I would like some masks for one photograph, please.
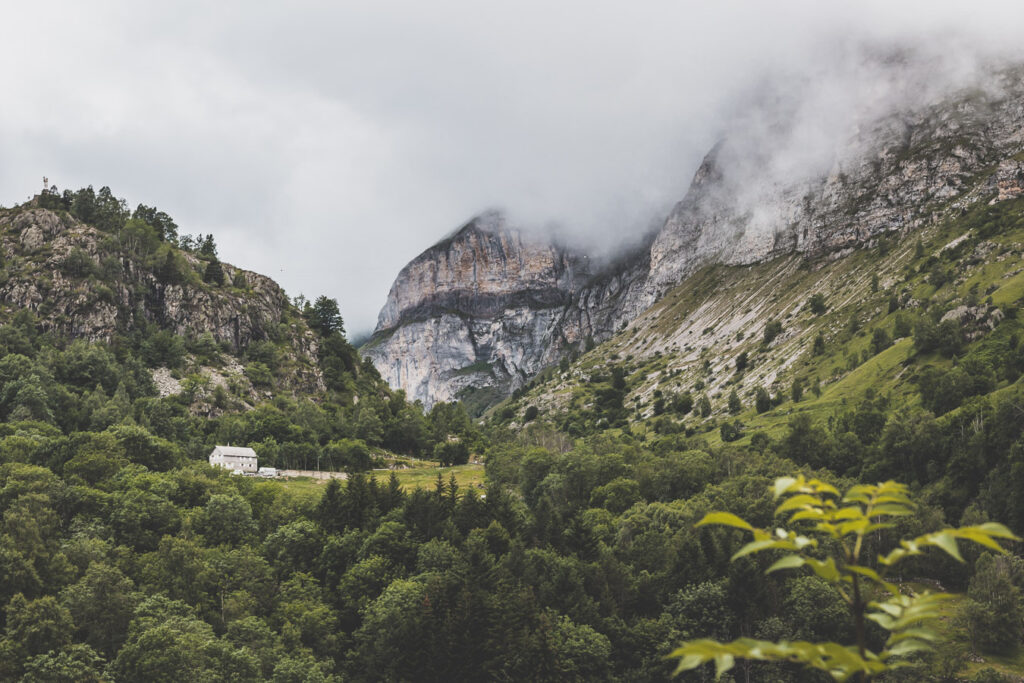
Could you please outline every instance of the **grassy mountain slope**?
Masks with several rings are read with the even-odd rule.
[[[957,358],[1014,333],[1017,323],[1010,319],[1024,296],[1024,201],[1017,199],[989,206],[985,200],[918,233],[895,235],[837,259],[815,262],[791,256],[747,267],[711,266],[685,281],[634,322],[568,368],[550,371],[527,393],[495,411],[494,415],[514,415],[521,421],[527,406],[536,406],[544,418],[572,433],[584,433],[603,426],[601,411],[594,411],[596,394],[610,388],[608,369],[622,367],[628,386],[622,400],[630,430],[640,435],[675,427],[706,434],[714,444],[720,437],[717,427],[724,421],[739,420],[743,425],[743,444],[758,430],[777,436],[791,415],[802,411],[824,419],[870,395],[888,397],[894,409],[920,407],[922,397],[915,381],[924,367],[949,368],[956,362],[937,353],[917,353],[912,337],[920,322],[955,318],[964,341]],[[696,410],[682,417],[670,409],[675,397],[687,393],[697,402],[706,395],[711,403],[711,415],[700,416]],[[754,409],[757,389],[769,391],[776,405],[761,414]],[[734,390],[742,401],[741,411],[730,412],[727,397]],[[773,322],[781,325],[778,334],[765,344],[765,329]],[[813,313],[810,301],[819,294],[827,310]],[[800,402],[791,401],[794,380],[804,387]],[[1013,383],[1006,376],[991,387],[994,391]],[[736,361],[746,353],[746,368],[737,372]]]

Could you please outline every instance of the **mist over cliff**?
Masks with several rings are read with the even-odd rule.
[[[922,40],[880,40],[854,34],[819,46],[814,58],[795,64],[766,64],[741,84],[726,84],[705,120],[678,119],[680,129],[686,129],[687,148],[679,154],[679,167],[673,171],[680,181],[675,193],[650,202],[651,197],[637,197],[617,211],[606,211],[600,196],[591,203],[602,208],[598,215],[586,209],[575,213],[563,207],[536,207],[527,201],[502,207],[520,228],[584,251],[595,258],[608,260],[649,238],[686,191],[689,180],[709,150],[715,147],[716,192],[741,213],[751,213],[748,231],[768,230],[783,220],[772,200],[782,187],[793,187],[829,174],[869,152],[874,141],[870,132],[881,125],[893,126],[893,116],[932,105],[965,88],[993,94],[1003,87],[998,76],[1002,69],[1024,58],[1024,49],[1001,43],[978,43],[964,35],[949,30]]]
[[[952,59],[929,51],[858,45],[836,72],[836,64],[824,64],[816,76],[768,81],[736,108],[734,116],[656,232],[619,231],[620,249],[602,249],[559,226],[523,225],[500,213],[483,214],[411,261],[396,277],[373,339],[363,348],[389,383],[428,403],[458,398],[483,405],[524,384],[540,370],[606,338],[700,268],[711,264],[746,265],[797,252],[809,258],[845,253],[889,232],[909,233],[930,223],[942,203],[991,191],[999,181],[993,167],[1010,179],[1021,172],[1016,157],[1021,141],[1022,70],[1001,60]]]

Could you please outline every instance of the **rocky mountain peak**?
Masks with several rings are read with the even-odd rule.
[[[428,403],[477,395],[483,403],[527,382],[540,369],[579,349],[587,339],[603,340],[700,268],[711,264],[748,265],[795,253],[807,258],[838,258],[886,233],[905,234],[931,224],[949,211],[987,197],[997,200],[1015,197],[1024,185],[1024,80],[1019,69],[998,73],[986,87],[959,91],[930,103],[910,102],[809,132],[790,122],[738,131],[715,146],[698,166],[686,195],[673,208],[647,250],[605,268],[593,268],[586,258],[510,228],[499,214],[480,216],[418,257],[402,270],[381,313],[377,333],[365,349],[386,380]]]
[[[548,306],[563,300],[568,293],[579,287],[588,275],[586,258],[509,224],[505,215],[497,211],[490,211],[474,218],[452,234],[424,251],[403,268],[396,279],[378,319],[377,331],[387,330],[407,321],[419,319],[437,310],[447,310],[473,316],[495,314],[507,306],[525,303],[541,306]]]

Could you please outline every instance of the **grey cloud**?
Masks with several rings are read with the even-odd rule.
[[[43,173],[63,187],[107,184],[131,202],[155,204],[171,213],[186,232],[215,232],[224,259],[274,275],[291,294],[336,296],[351,331],[371,327],[393,277],[410,258],[473,214],[494,205],[506,207],[523,224],[548,227],[603,250],[644,229],[682,195],[700,158],[723,133],[743,125],[752,137],[772,127],[772,107],[761,119],[749,95],[764,81],[803,83],[800,126],[794,127],[773,161],[777,175],[813,167],[836,122],[847,123],[846,108],[860,106],[878,83],[842,50],[863,43],[931,46],[947,60],[941,70],[945,78],[1015,44],[1024,9],[1016,2],[962,3],[678,2],[396,2],[24,3],[5,11],[0,77],[6,104],[0,111],[0,201],[11,204],[36,191]]]

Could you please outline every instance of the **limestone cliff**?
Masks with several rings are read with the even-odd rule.
[[[414,259],[399,275],[383,308],[375,335],[363,350],[390,384],[427,403],[469,397],[481,404],[495,401],[590,338],[602,341],[700,268],[711,263],[752,264],[795,253],[807,259],[838,258],[884,233],[906,235],[980,199],[999,201],[1020,195],[1024,188],[1024,86],[1020,71],[1010,70],[994,78],[986,88],[960,92],[932,104],[909,106],[864,120],[815,153],[820,165],[787,175],[772,171],[791,150],[778,141],[728,137],[710,152],[699,167],[688,190],[645,249],[602,267],[588,266],[585,256],[511,230],[497,214],[482,216]]]
[[[509,226],[503,214],[491,211],[475,218],[449,237],[420,254],[401,271],[380,314],[376,333],[360,351],[372,359],[385,381],[427,404],[460,398],[483,405],[497,400],[572,349],[582,350],[588,337],[599,336],[626,316],[622,300],[627,283],[635,281],[635,274],[627,274],[628,267],[604,271],[595,279],[588,256]]]
[[[703,161],[685,198],[674,208],[651,248],[648,296],[653,299],[707,263],[751,264],[795,251],[812,258],[853,248],[889,231],[911,231],[927,224],[953,201],[968,202],[978,196],[998,193],[1000,200],[1020,194],[1024,163],[1016,156],[1024,145],[1024,84],[1019,71],[1008,71],[987,89],[960,93],[933,106],[903,110],[873,121],[834,143],[828,171],[780,183],[761,167],[771,167],[771,157],[785,152],[770,145],[748,155],[727,140],[715,148]]]

